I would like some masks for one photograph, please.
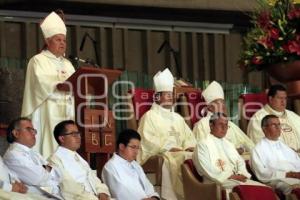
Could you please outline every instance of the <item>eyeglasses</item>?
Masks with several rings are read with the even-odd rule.
[[[227,124],[223,124],[217,123],[219,124],[215,124],[215,126],[223,129],[228,129],[231,127]]]
[[[127,145],[127,147],[129,147],[134,150],[139,150],[140,148],[140,146],[132,145]]]
[[[275,128],[281,128],[282,125],[279,123],[270,123],[272,124],[267,124],[266,127],[269,126]]]
[[[69,135],[73,137],[81,137],[82,133],[80,132],[69,132],[71,133],[67,133],[61,134],[61,136],[65,136]]]
[[[37,134],[37,130],[31,127],[28,127],[24,128],[19,128],[15,130],[22,130],[27,131],[34,134],[35,136]]]

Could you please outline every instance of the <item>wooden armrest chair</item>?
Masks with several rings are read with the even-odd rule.
[[[158,156],[153,156],[148,159],[142,166],[143,169],[146,174],[149,173],[154,173],[155,175],[155,181],[154,186],[161,186],[162,180],[162,168],[164,160],[162,156],[156,155]]]
[[[297,188],[293,189],[290,195],[290,200],[300,200],[300,188]]]
[[[197,172],[195,168],[191,159],[188,159],[183,163],[181,167],[183,180],[183,186],[185,198],[187,200],[218,200],[225,199],[223,197],[221,186],[216,183],[203,183],[203,179]]]

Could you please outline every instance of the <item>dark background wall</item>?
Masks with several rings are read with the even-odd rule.
[[[99,1],[44,1],[42,6],[39,1],[2,1],[0,7],[0,122],[8,122],[20,114],[27,60],[40,51],[44,44],[42,35],[38,24],[50,11],[60,8],[65,10],[68,29],[68,46],[66,57],[71,55],[86,59],[87,58],[97,61],[100,66],[125,70],[152,75],[162,68],[169,67],[175,75],[191,82],[209,80],[216,80],[231,83],[249,83],[260,87],[264,86],[264,75],[260,73],[244,76],[236,64],[239,54],[242,34],[249,26],[249,18],[245,11],[247,6],[233,5],[232,8],[219,9],[209,8],[201,5],[209,5],[199,3],[197,8],[193,8],[173,6],[168,7],[158,6],[147,7],[136,4],[119,5],[115,2],[109,5]],[[157,51],[164,41],[168,41],[178,54],[178,66],[183,74],[179,75],[172,55],[166,47],[158,55]],[[95,40],[98,55],[96,55],[92,41],[87,39],[83,50],[78,49],[86,32]],[[218,5],[215,1],[210,5]]]

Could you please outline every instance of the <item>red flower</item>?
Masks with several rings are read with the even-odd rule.
[[[270,37],[271,38],[275,40],[277,40],[279,37],[279,33],[280,33],[279,29],[275,28],[274,28],[270,29],[270,30],[268,34]]]
[[[288,19],[292,20],[296,18],[300,18],[300,9],[299,8],[295,9],[297,8],[293,9],[287,14],[288,18]]]
[[[262,28],[262,29],[266,29],[270,27],[271,26],[270,19],[270,13],[266,11],[265,11],[263,12],[259,15],[259,16],[257,20],[258,26]]]
[[[262,58],[263,60],[262,56],[254,56],[252,59],[252,63],[258,65],[262,64]]]
[[[259,38],[257,42],[262,45],[267,49],[273,49],[274,47],[273,43],[270,37],[266,36],[263,36]]]
[[[292,53],[297,53],[295,54],[300,55],[300,45],[299,41],[294,40],[292,41],[288,41],[288,43],[282,47],[284,48],[282,49],[285,49],[287,52]]]

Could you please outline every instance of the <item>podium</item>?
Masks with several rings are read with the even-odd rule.
[[[87,161],[91,166],[102,169],[103,165],[109,158],[111,153],[115,152],[115,121],[111,111],[108,106],[108,86],[120,76],[122,72],[118,70],[91,67],[85,66],[87,67],[81,67],[63,83],[57,85],[57,89],[61,91],[72,92],[74,96],[75,104],[75,114],[76,122],[80,131],[83,133],[81,147],[79,152]]]

